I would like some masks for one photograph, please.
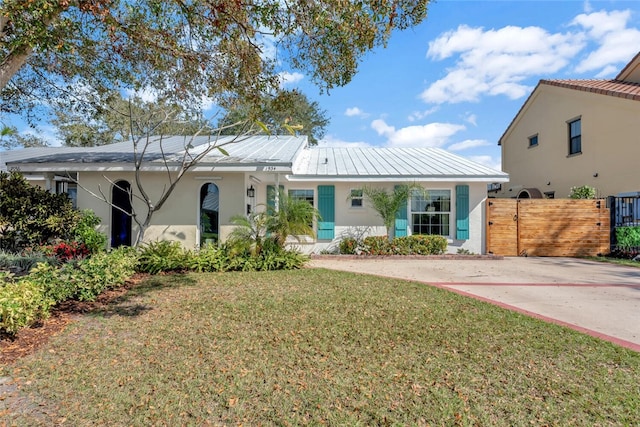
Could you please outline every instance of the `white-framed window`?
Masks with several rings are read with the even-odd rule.
[[[293,199],[306,201],[313,207],[315,207],[314,193],[314,189],[289,189],[288,192],[289,197]],[[313,228],[313,221],[308,225]]]
[[[438,189],[436,190],[427,190],[425,195],[418,192],[413,192],[410,203],[410,208],[411,230],[412,234],[430,234],[435,235],[450,236],[451,202],[451,190],[445,189]]]
[[[350,206],[353,208],[361,208],[364,206],[363,201],[363,191],[360,187],[359,189],[351,189],[350,192]]]
[[[66,194],[70,200],[74,208],[77,208],[77,185],[75,182],[63,181],[56,181],[56,194]]]
[[[304,200],[308,202],[314,207],[314,189],[291,189],[287,191],[289,196],[290,197],[297,200]]]

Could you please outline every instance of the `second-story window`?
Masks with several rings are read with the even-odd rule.
[[[581,153],[581,119],[577,119],[569,122],[568,124],[569,136],[569,155],[577,154]]]
[[[538,134],[531,136],[528,139],[529,147],[533,147],[538,146]]]

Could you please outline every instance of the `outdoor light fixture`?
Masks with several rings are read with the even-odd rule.
[[[252,185],[248,188],[247,189],[247,197],[252,198],[256,197],[255,196],[255,190]]]
[[[593,175],[594,178],[597,178],[599,176],[598,172],[595,172]]]

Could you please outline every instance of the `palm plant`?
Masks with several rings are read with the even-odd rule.
[[[231,218],[231,222],[236,226],[229,236],[229,240],[232,245],[239,244],[249,244],[252,254],[259,255],[262,251],[265,237],[267,233],[267,226],[269,219],[265,212],[254,212],[247,216],[241,215],[236,215]]]
[[[313,221],[321,219],[319,212],[308,201],[290,197],[281,191],[279,195],[278,210],[270,206],[268,210],[267,230],[273,237],[275,241],[279,246],[284,247],[288,236],[293,236],[298,241],[300,241],[300,236],[307,235],[315,237],[315,233],[313,229]]]
[[[425,190],[417,184],[402,184],[394,187],[393,191],[389,192],[386,188],[365,186],[362,189],[364,196],[381,218],[386,229],[387,237],[391,241],[394,236],[395,219],[397,214],[403,206],[406,206],[407,202],[413,193],[417,191],[425,194]]]

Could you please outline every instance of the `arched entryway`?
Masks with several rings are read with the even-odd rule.
[[[111,247],[116,248],[122,246],[131,246],[132,236],[132,216],[131,218],[132,208],[130,194],[130,183],[124,180],[115,183],[112,189],[111,233]]]
[[[212,183],[205,183],[200,190],[200,207],[199,211],[200,237],[200,244],[209,243],[217,243],[219,236],[219,190],[216,184]]]

